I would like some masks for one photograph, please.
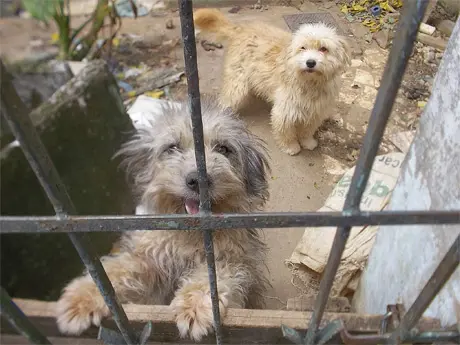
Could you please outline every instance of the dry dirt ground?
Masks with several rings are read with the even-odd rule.
[[[306,3],[300,10],[304,12],[328,11],[332,13],[353,44],[353,55],[352,66],[343,76],[343,85],[337,105],[337,112],[343,119],[343,123],[326,123],[318,133],[319,148],[313,151],[305,151],[294,157],[281,153],[274,144],[269,127],[269,106],[257,100],[241,114],[251,129],[266,141],[271,154],[272,170],[270,185],[271,198],[265,211],[315,211],[321,207],[338,179],[347,167],[353,166],[358,154],[374,100],[377,94],[388,52],[377,45],[375,41],[367,42],[365,38],[367,30],[358,23],[348,23],[340,14],[334,1],[331,6],[321,7],[312,3]],[[180,38],[180,24],[177,11],[166,11],[136,19],[124,19],[121,31],[121,44],[114,53],[115,60],[128,65],[137,65],[142,62],[151,67],[159,68],[176,65],[183,66],[183,54]],[[303,233],[303,228],[286,229],[268,229],[264,231],[266,241],[269,247],[268,266],[273,287],[266,295],[267,308],[279,309],[284,308],[288,298],[301,294],[291,282],[291,274],[283,261],[289,257]],[[401,92],[396,101],[386,134],[413,129],[422,110],[416,103],[427,99],[437,65],[425,65],[416,53],[404,80],[410,94],[416,86],[422,90],[408,98]],[[0,52],[11,61],[37,52],[36,44],[30,43],[49,40],[54,27],[44,28],[30,19],[0,19]],[[220,84],[220,74],[222,59],[225,48],[208,51],[197,45],[201,93],[216,93]],[[288,30],[282,15],[299,13],[299,9],[291,7],[269,7],[261,10],[253,9],[249,5],[234,13],[229,13],[229,8],[222,9],[233,21],[260,20]],[[180,83],[170,90],[173,97],[185,98],[185,85]],[[382,152],[398,150],[386,138],[380,148]],[[75,25],[83,21],[85,17],[76,17]],[[173,23],[173,29],[165,29],[168,21]],[[138,43],[129,43],[133,36]]]

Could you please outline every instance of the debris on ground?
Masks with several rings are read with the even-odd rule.
[[[131,98],[136,97],[140,95],[145,94],[155,95],[154,99],[155,98],[159,98],[164,95],[164,91],[160,90],[165,87],[179,82],[184,74],[185,74],[183,70],[179,71],[176,69],[171,69],[167,70],[161,70],[154,74],[151,79],[144,80],[141,86],[129,92],[127,92],[122,95],[123,99]]]
[[[315,295],[319,289],[319,282],[323,276],[337,228],[333,227],[325,227],[320,233],[314,228],[306,228],[302,238],[297,245],[291,256],[286,262],[292,273],[293,277],[292,282],[306,295]],[[332,286],[331,297],[341,296],[346,297],[351,297],[355,291],[371,250],[379,226],[360,226],[353,227],[345,248],[343,256]],[[362,199],[360,207],[367,211],[381,211],[386,209],[397,180],[406,153],[394,152],[384,155],[377,156],[373,164],[367,187]],[[323,206],[317,212],[341,212],[355,167],[347,171],[336,185]],[[293,308],[299,308],[298,303],[294,303]]]
[[[250,8],[257,9],[262,9],[262,7],[261,0],[258,0],[256,4],[255,4]]]
[[[429,25],[425,23],[420,23],[419,29],[419,33],[420,32],[424,34],[431,35],[429,36],[433,35],[436,30],[437,29],[433,26]]]
[[[221,43],[208,41],[209,40],[201,40],[201,45],[205,51],[213,51],[217,48],[218,49],[222,49],[223,47]]]
[[[400,132],[391,134],[389,135],[389,139],[393,145],[397,148],[403,153],[406,155],[409,150],[411,144],[415,136],[415,131],[403,131],[405,132]]]
[[[175,26],[172,18],[171,18],[169,19],[168,19],[165,25],[166,29],[174,29]]]
[[[241,7],[239,6],[235,6],[233,7],[227,12],[232,13],[238,13],[241,9]]]
[[[349,22],[361,22],[363,26],[367,27],[372,34],[383,29],[392,30],[399,17],[398,9],[402,7],[402,0],[376,0],[372,1],[368,0],[356,0],[352,1],[341,1],[340,10]]]
[[[125,17],[132,18],[144,16],[148,15],[149,11],[146,7],[141,4],[139,4],[137,0],[117,0],[115,3],[115,7],[117,12],[120,17]]]
[[[447,19],[443,19],[445,20],[442,20],[437,23],[436,27],[440,32],[449,37],[450,37],[452,33],[455,26],[455,22],[452,21]]]
[[[382,49],[386,49],[388,47],[390,38],[390,33],[388,29],[384,29],[374,33],[373,38]]]
[[[256,4],[253,5],[249,8],[253,9],[257,9],[261,11],[268,10],[268,6],[266,5],[262,5],[261,0],[258,0]]]
[[[435,37],[419,32],[417,36],[417,41],[435,48],[441,50],[445,50],[447,46],[447,41],[440,37]]]

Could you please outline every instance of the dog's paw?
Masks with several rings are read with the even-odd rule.
[[[92,325],[99,326],[102,319],[109,315],[109,311],[94,283],[86,281],[81,281],[85,278],[80,278],[70,284],[65,290],[63,294],[57,303],[56,308],[56,312],[57,324],[60,331],[65,334],[79,335],[86,330]]]
[[[179,291],[177,293],[171,304],[176,314],[176,323],[181,337],[183,338],[188,335],[193,341],[199,341],[213,330],[213,317],[211,297],[208,284],[197,284],[193,286],[187,286]],[[224,315],[227,305],[226,299],[219,295],[219,305],[221,317]]]
[[[283,145],[283,146],[279,148],[284,152],[292,156],[296,155],[301,151],[301,147],[298,142],[295,142],[288,145]]]
[[[318,145],[318,143],[316,139],[312,138],[302,139],[301,144],[302,148],[304,148],[310,150],[314,150]]]

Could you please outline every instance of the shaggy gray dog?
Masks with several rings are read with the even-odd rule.
[[[118,250],[102,258],[103,265],[122,303],[153,304],[170,304],[175,312],[177,324],[181,336],[189,336],[194,340],[198,341],[212,330],[212,310],[205,253],[201,231],[137,231],[125,233],[118,244]],[[151,115],[148,126],[138,129],[137,133],[117,154],[124,156],[124,165],[132,177],[143,208],[150,214],[198,213],[199,209],[199,192],[190,114],[186,104],[173,104],[164,107],[161,113]],[[263,142],[250,133],[242,122],[228,109],[223,109],[213,100],[204,100],[202,109],[207,170],[210,185],[209,189],[213,213],[246,213],[261,209],[268,197],[267,173],[269,169],[266,152]],[[223,316],[227,308],[262,308],[263,293],[269,284],[264,273],[265,246],[255,229],[216,230],[213,237],[216,262],[217,280],[221,312]],[[68,284],[57,304],[57,324],[63,333],[80,334],[93,324],[97,325],[110,313],[90,276],[86,273]]]

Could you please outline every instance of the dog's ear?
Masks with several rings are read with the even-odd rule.
[[[349,66],[351,63],[351,49],[349,40],[345,37],[339,37],[339,42],[341,49],[339,49],[339,53],[340,57],[344,64],[344,65]]]
[[[122,158],[120,165],[125,171],[127,175],[137,189],[141,190],[151,181],[153,172],[153,166],[152,164],[154,160],[153,139],[147,128],[140,128],[130,140],[122,145],[121,149],[114,155],[114,158],[118,157]]]
[[[269,197],[267,176],[271,171],[266,150],[263,142],[259,139],[254,138],[251,142],[244,146],[245,154],[243,158],[244,162],[246,177],[246,186],[248,194],[259,199],[264,203]]]

